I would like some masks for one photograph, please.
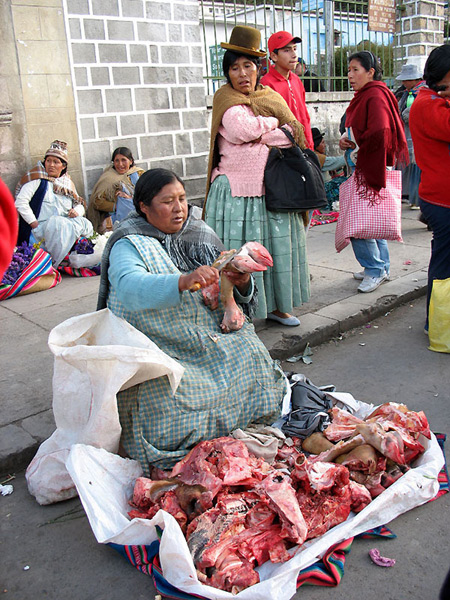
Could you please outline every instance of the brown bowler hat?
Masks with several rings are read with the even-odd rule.
[[[232,30],[229,43],[221,43],[222,48],[236,52],[258,57],[266,56],[266,52],[259,49],[261,42],[261,34],[259,30],[249,26],[236,25]]]

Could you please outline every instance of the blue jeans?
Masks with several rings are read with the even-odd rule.
[[[420,198],[419,202],[422,213],[433,232],[433,237],[431,243],[431,257],[429,265],[428,274],[427,311],[427,324],[428,322],[428,311],[432,288],[433,279],[446,279],[450,277],[450,208],[434,205]]]
[[[390,267],[390,262],[388,245],[386,240],[382,239],[377,240],[373,239],[369,239],[351,238],[352,247],[356,258],[365,271],[365,276],[380,277],[389,273]]]

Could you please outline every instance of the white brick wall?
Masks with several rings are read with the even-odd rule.
[[[87,193],[91,192],[94,184],[109,161],[114,148],[127,145],[132,151],[137,163],[145,169],[161,166],[174,170],[186,180],[188,195],[191,199],[203,199],[209,141],[203,75],[203,56],[198,15],[199,6],[197,0],[64,0],[65,17],[73,79],[83,172]]]

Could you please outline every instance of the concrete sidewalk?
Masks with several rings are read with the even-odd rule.
[[[429,263],[431,234],[417,219],[418,213],[403,205],[403,244],[393,242],[389,244],[391,259],[391,281],[383,284],[374,293],[362,294],[357,292],[358,282],[353,279],[352,272],[360,270],[350,246],[338,255],[334,248],[335,224],[316,226],[308,232],[308,251],[311,275],[311,301],[294,311],[301,320],[300,327],[287,328],[270,321],[255,321],[256,331],[274,358],[282,360],[302,352],[307,344],[315,346],[386,313],[395,307],[426,293],[427,269]],[[48,335],[52,328],[68,318],[95,310],[99,278],[72,278],[64,275],[62,282],[53,289],[40,293],[9,299],[0,303],[1,356],[0,395],[0,473],[12,472],[26,466],[41,443],[51,435],[55,428],[52,410],[52,385],[53,357],[47,345]]]

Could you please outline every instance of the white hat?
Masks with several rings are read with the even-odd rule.
[[[407,81],[421,79],[423,78],[423,74],[415,64],[404,64],[401,71],[396,78],[397,81]]]

